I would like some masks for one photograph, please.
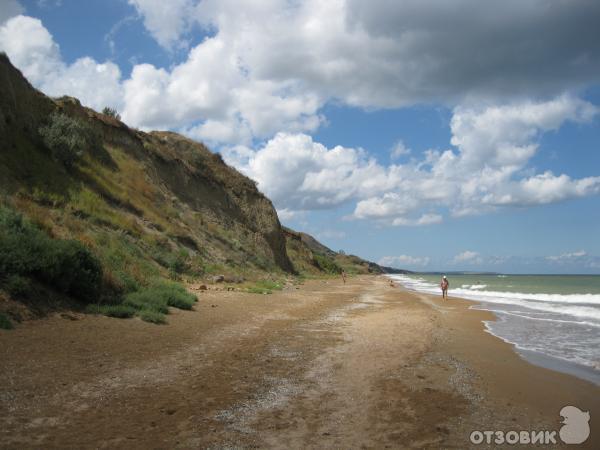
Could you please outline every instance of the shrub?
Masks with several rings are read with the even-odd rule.
[[[86,123],[79,119],[74,118],[62,113],[54,113],[50,115],[48,124],[39,128],[39,132],[45,145],[51,152],[54,159],[68,168],[72,166],[79,160],[86,149],[92,148],[98,144],[98,140],[93,131]]]
[[[194,304],[197,300],[196,296],[193,295],[186,291],[184,287],[175,283],[170,283],[164,282],[153,288],[157,291],[165,298],[168,305],[169,306],[185,310],[191,310]]]
[[[162,314],[153,310],[141,310],[139,313],[139,317],[144,321],[156,324],[162,324],[166,323],[166,320],[164,314]]]
[[[121,117],[117,110],[108,106],[103,108],[102,113],[103,114],[110,117],[114,118],[118,120],[121,120]]]
[[[9,330],[14,328],[14,327],[11,321],[5,314],[0,312],[0,329],[4,329]]]
[[[323,255],[315,254],[313,258],[316,265],[322,270],[328,273],[333,274],[337,274],[341,273],[342,269],[338,266],[334,260],[328,257]]]
[[[19,275],[13,275],[9,275],[3,283],[6,290],[12,297],[17,298],[22,298],[26,297],[30,294],[31,290],[31,281],[28,279]]]
[[[167,315],[169,306],[187,310],[191,310],[194,304],[197,300],[195,296],[187,292],[184,287],[178,284],[170,282],[160,282],[144,288],[136,292],[126,295],[124,304],[131,306],[139,310],[150,309]]]
[[[129,318],[133,317],[136,313],[136,309],[130,306],[125,305],[121,304],[115,305],[89,305],[86,311],[93,314],[102,314],[110,317],[121,318]]]
[[[52,239],[20,215],[8,209],[0,208],[0,277],[9,277],[14,276],[34,278],[52,288],[86,302],[92,301],[98,298],[100,292],[102,280],[102,269],[100,263],[83,244],[77,241]],[[17,289],[24,288],[24,282],[18,281]]]
[[[126,295],[124,301],[125,305],[135,308],[136,310],[149,309],[165,314],[168,314],[168,306],[164,298],[156,293],[149,289],[142,289],[142,290],[135,292]]]

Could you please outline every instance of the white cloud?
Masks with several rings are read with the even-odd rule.
[[[381,258],[378,262],[378,264],[383,266],[400,268],[409,266],[410,267],[423,267],[428,265],[430,261],[430,257],[423,257],[406,255],[402,255],[394,256],[385,256]]]
[[[467,250],[463,252],[456,255],[453,259],[453,263],[481,264],[483,261],[482,257],[480,256],[478,252]]]
[[[403,156],[407,155],[411,153],[411,149],[407,147],[406,146],[402,140],[398,140],[391,150],[390,155],[393,159],[397,159]]]
[[[331,208],[347,201],[381,189],[382,181],[387,175],[385,169],[367,156],[363,150],[338,146],[330,149],[312,140],[310,136],[303,134],[279,133],[261,148],[255,151],[239,146],[223,150],[223,156],[228,163],[236,166],[244,173],[257,181],[259,187],[274,203],[279,209],[303,210]]]
[[[588,177],[580,179],[572,179],[566,174],[555,175],[551,172],[524,174],[524,170],[538,148],[538,138],[542,133],[557,129],[565,122],[587,123],[598,114],[598,108],[589,103],[571,96],[563,95],[551,100],[536,102],[529,101],[484,107],[470,107],[462,106],[455,108],[451,121],[452,143],[458,150],[427,151],[422,161],[412,161],[403,165],[393,165],[386,169],[386,185],[393,187],[374,196],[358,202],[354,212],[354,218],[384,220],[391,224],[402,225],[411,223],[410,216],[425,209],[439,210],[428,213],[440,216],[442,210],[447,209],[455,216],[475,214],[493,210],[500,207],[538,205],[600,193],[600,177]]]
[[[66,94],[78,97],[83,103],[94,108],[99,109],[108,105],[119,108],[122,103],[122,91],[120,83],[121,74],[118,66],[109,62],[100,64],[88,57],[80,58],[70,65],[64,64],[61,59],[58,46],[40,20],[25,16],[19,15],[8,20],[4,25],[0,26],[0,49],[6,52],[14,65],[20,69],[28,80],[47,94],[55,96]]]
[[[195,45],[185,63],[173,69],[163,95],[167,108],[159,120],[162,127],[184,127],[193,137],[233,144],[250,143],[249,133],[234,131],[240,126],[258,138],[268,138],[278,131],[297,132],[313,131],[323,121],[317,111],[327,102],[333,100],[368,108],[397,107],[415,104],[438,102],[452,105],[476,99],[514,99],[529,95],[545,96],[598,81],[600,70],[600,32],[596,26],[600,15],[599,5],[581,0],[546,8],[541,0],[526,4],[513,0],[491,9],[474,0],[461,0],[451,8],[439,1],[425,2],[414,0],[392,3],[381,0],[370,2],[368,9],[363,2],[307,0],[303,1],[271,0],[261,2],[232,0],[177,0],[174,4],[156,0],[129,0],[141,15],[150,34],[166,49],[190,45],[188,30],[197,25],[208,30],[211,37]],[[130,109],[127,115],[135,126],[150,127],[159,123],[154,114]],[[143,88],[137,83],[138,96],[145,96]],[[535,45],[536,52],[528,51],[529,45]],[[472,62],[473,55],[477,55],[477,65]]]
[[[555,262],[564,261],[571,261],[575,259],[579,259],[588,256],[586,252],[584,250],[580,250],[580,251],[571,252],[560,254],[562,255],[551,256],[547,256],[546,259],[547,260]]]
[[[180,40],[183,35],[188,31],[191,26],[193,20],[194,2],[190,0],[128,0],[128,3],[135,7],[139,14],[143,17],[144,25],[158,43],[166,49],[171,50],[175,47],[186,47],[187,43]]]
[[[363,150],[343,147],[327,148],[304,134],[280,133],[257,150],[244,146],[235,146],[222,150],[226,160],[257,181],[260,189],[272,199],[277,207],[298,210],[331,208],[349,201],[357,202],[352,217],[356,219],[368,219],[395,226],[416,226],[442,223],[445,210],[456,216],[481,213],[503,207],[545,204],[600,192],[600,177],[573,179],[564,174],[555,175],[550,172],[524,174],[524,169],[537,150],[537,140],[541,133],[556,129],[567,121],[582,123],[589,121],[597,114],[597,108],[589,103],[570,96],[561,96],[544,102],[522,102],[484,108],[457,107],[451,120],[452,141],[457,150],[427,151],[422,160],[413,159],[405,164],[380,165]]]
[[[0,27],[0,46],[35,86],[52,95],[72,94],[96,110],[108,105],[118,108],[127,124],[143,128],[175,129],[218,146],[228,162],[254,178],[280,211],[299,211],[335,207],[346,202],[356,202],[353,217],[397,226],[439,224],[447,213],[456,216],[481,213],[503,207],[543,204],[600,193],[600,177],[573,179],[566,174],[524,172],[537,150],[541,134],[558,129],[566,121],[585,123],[597,116],[598,107],[571,95],[545,96],[600,79],[600,39],[591,39],[600,32],[596,25],[600,7],[593,2],[539,8],[516,1],[505,2],[493,14],[476,1],[460,0],[454,9],[440,3],[409,1],[392,4],[376,0],[367,8],[361,1],[287,1],[179,0],[174,6],[151,0],[131,0],[152,36],[167,49],[185,48],[191,27],[199,25],[211,30],[211,36],[191,47],[185,61],[166,69],[147,64],[134,65],[130,78],[123,80],[117,66],[110,62],[100,63],[86,56],[68,65],[61,59],[59,47],[39,20],[17,15]],[[437,101],[455,105],[451,121],[452,149],[428,150],[422,158],[383,166],[360,148],[326,147],[304,134],[316,130],[326,119],[319,114],[323,105],[331,101],[371,108],[392,107]],[[463,60],[492,38],[503,38],[504,46],[490,45],[474,65]],[[520,59],[525,41],[542,46],[533,58]],[[399,158],[409,150],[399,140],[391,155]],[[523,99],[522,92],[547,98],[535,101]],[[543,33],[551,25],[555,33]],[[541,43],[538,35],[549,36]],[[521,26],[513,24],[518,15]]]
[[[283,208],[285,209],[278,209],[277,212],[280,221],[284,222],[288,221],[297,217],[302,214],[300,212],[287,209]]]

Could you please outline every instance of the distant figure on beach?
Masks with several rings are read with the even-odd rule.
[[[442,292],[442,297],[446,299],[447,299],[447,292],[449,287],[449,283],[447,277],[444,275],[442,278],[441,284],[440,285]]]
[[[390,279],[390,287],[394,287],[394,284],[392,279]]]
[[[343,269],[341,273],[341,274],[343,281],[344,285],[346,281],[346,273]]]

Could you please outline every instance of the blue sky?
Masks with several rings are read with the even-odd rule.
[[[35,86],[50,95],[72,95],[96,110],[108,105],[117,108],[127,124],[143,129],[171,129],[205,142],[239,170],[258,181],[259,188],[272,199],[285,225],[310,233],[335,250],[341,249],[388,265],[415,270],[483,270],[523,273],[600,273],[600,30],[600,6],[594,2],[506,1],[491,8],[476,0],[388,2],[377,0],[367,3],[354,0],[306,1],[160,0],[6,0],[0,4],[0,46]]]

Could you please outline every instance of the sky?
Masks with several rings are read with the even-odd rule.
[[[369,0],[171,0],[1,0],[0,5],[0,47],[35,87],[52,96],[71,95],[98,111],[107,105],[117,109],[127,125],[145,130],[173,130],[204,143],[252,180],[273,201],[283,225],[312,234],[334,250],[341,250],[390,266],[419,271],[477,270],[510,273],[600,273],[600,26],[600,2],[591,0],[509,0],[491,3],[478,0]]]

